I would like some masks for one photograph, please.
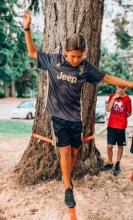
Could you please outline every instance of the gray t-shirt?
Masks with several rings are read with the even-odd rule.
[[[80,104],[82,85],[83,87],[84,82],[88,82],[94,84],[95,84],[102,80],[102,79],[105,75],[105,73],[101,72],[85,59],[82,62],[78,67],[72,67],[65,59],[62,55],[56,54],[49,54],[42,52],[38,52],[37,61],[38,63],[38,67],[46,71],[47,71],[48,83],[48,93],[46,105],[46,111],[47,111],[53,116],[67,120],[72,121],[80,121],[81,119],[81,102]]]

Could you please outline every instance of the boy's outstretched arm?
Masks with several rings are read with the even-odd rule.
[[[133,88],[133,82],[130,82],[117,77],[106,74],[103,78],[102,81],[109,84],[117,86],[121,86],[131,88]]]
[[[29,11],[27,11],[24,13],[23,26],[25,31],[25,35],[26,43],[28,51],[28,55],[35,59],[37,59],[37,49],[32,39],[31,33],[30,30],[26,30],[26,29],[30,29],[31,20],[31,16]]]

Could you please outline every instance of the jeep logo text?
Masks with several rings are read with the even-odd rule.
[[[62,80],[67,81],[73,84],[77,82],[77,77],[72,76],[64,74],[63,73],[62,71],[59,76],[58,74],[57,77],[57,78]]]

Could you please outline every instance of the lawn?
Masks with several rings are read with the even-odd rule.
[[[0,135],[5,136],[12,137],[14,138],[18,136],[29,136],[31,134],[32,130],[33,120],[0,120]],[[105,125],[106,124],[95,124],[95,129],[96,133],[100,131],[103,126],[104,129]]]
[[[33,120],[29,121],[19,120],[0,120],[0,135],[4,136],[13,137],[15,138],[17,136],[27,136],[31,134],[32,128]]]

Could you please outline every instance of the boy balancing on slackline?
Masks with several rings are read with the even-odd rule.
[[[133,82],[129,82],[116,77],[111,76],[102,72],[98,70],[86,59],[85,55],[86,47],[86,43],[85,39],[82,35],[78,34],[74,34],[67,39],[63,54],[54,54],[43,52],[38,52],[38,51],[32,39],[31,32],[30,33],[31,15],[27,10],[24,15],[24,19],[23,23],[25,34],[26,43],[28,51],[29,56],[37,60],[39,68],[47,71],[48,83],[48,95],[47,99],[46,110],[52,117],[54,132],[58,140],[57,145],[59,147],[60,157],[60,162],[65,188],[65,202],[68,207],[75,207],[76,204],[73,195],[73,188],[71,180],[71,175],[76,159],[79,147],[81,144],[81,136],[82,130],[81,111],[80,101],[81,95],[81,90],[84,82],[95,84],[101,81],[114,85],[118,85],[128,87],[133,87]]]

